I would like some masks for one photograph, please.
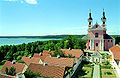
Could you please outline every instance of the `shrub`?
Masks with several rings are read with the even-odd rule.
[[[106,72],[103,74],[108,75],[112,75],[112,73],[110,72]]]

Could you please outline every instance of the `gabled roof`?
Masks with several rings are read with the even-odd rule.
[[[76,58],[79,58],[83,53],[83,51],[79,49],[70,49],[72,50],[68,49],[61,49],[62,51],[65,55],[65,56],[69,56],[70,55]]]
[[[28,66],[30,63],[34,63],[39,64],[40,58],[33,57],[31,58],[23,56],[22,59]]]
[[[74,63],[74,58],[65,58],[59,57],[61,58],[53,57],[46,57],[44,61],[46,63],[51,66],[55,66],[66,67],[72,67]]]
[[[49,56],[50,58],[51,54],[49,51],[44,50],[42,53],[34,53],[33,57],[38,58],[40,58],[43,62],[45,58]]]
[[[113,39],[110,35],[106,34],[104,34],[103,38],[104,36],[104,39]]]
[[[34,53],[33,57],[39,58],[41,54],[39,53]]]
[[[38,73],[44,76],[56,78],[63,78],[64,77],[64,73],[65,69],[64,67],[52,66],[45,65],[45,66],[41,64],[35,64],[31,63],[28,68],[28,70],[31,70],[33,72]]]
[[[94,26],[93,25],[91,29],[102,30],[102,28],[97,22]]]
[[[9,70],[12,66],[13,67],[16,69],[16,73],[22,72],[25,66],[25,65],[21,63],[17,63],[17,61],[14,65],[11,61],[6,61],[1,70],[4,74],[6,68],[7,66]]]
[[[109,49],[113,54],[115,60],[120,60],[120,46],[114,46]]]
[[[38,53],[34,53],[33,57],[37,57],[44,56],[51,56],[51,53],[49,51],[45,50],[42,51],[44,52]]]
[[[14,76],[7,75],[5,74],[1,74],[0,72],[0,78],[17,78]]]

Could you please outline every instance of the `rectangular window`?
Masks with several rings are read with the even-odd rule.
[[[112,43],[112,40],[111,41]]]
[[[95,37],[97,38],[98,37],[98,33],[95,33]]]
[[[96,43],[96,46],[98,46],[98,43]]]
[[[108,41],[109,43],[109,40]]]

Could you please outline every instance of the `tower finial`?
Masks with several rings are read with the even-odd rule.
[[[104,13],[104,9],[103,7],[103,11]]]
[[[103,27],[105,28],[106,19],[105,14],[104,7],[103,10],[103,15],[101,19],[103,23]]]
[[[91,28],[92,24],[92,19],[93,21],[91,14],[91,9],[89,9],[89,15],[88,19],[89,25],[88,24],[89,28]]]
[[[91,9],[89,9],[90,14],[91,13]]]
[[[89,19],[93,20],[92,19],[91,12],[91,9],[89,9]]]
[[[105,12],[103,7],[103,18],[105,18]]]

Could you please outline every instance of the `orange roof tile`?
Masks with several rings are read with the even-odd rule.
[[[39,73],[44,76],[56,78],[63,78],[65,69],[64,67],[52,66],[45,65],[45,66],[41,64],[35,64],[31,63],[28,68],[28,69],[32,71],[32,72]]]
[[[43,56],[51,56],[51,53],[49,51],[45,50],[43,50],[42,55]]]
[[[5,75],[7,74],[0,74],[0,78],[15,78],[15,76]]]
[[[25,66],[25,65],[21,63],[17,63],[17,61],[15,64],[11,64],[13,63],[9,61],[6,61],[1,70],[4,74],[6,68],[7,66],[9,70],[12,66],[16,69],[16,73],[22,72]]]
[[[22,59],[28,66],[30,63],[34,63],[39,64],[40,58],[33,57],[31,58],[23,56]]]
[[[83,54],[83,51],[79,49],[70,49],[72,50],[66,49],[61,49],[63,53],[67,56],[71,55],[72,56],[78,58]]]
[[[34,53],[33,57],[40,58],[43,62],[44,60],[47,56],[51,56],[51,53],[48,51],[45,50],[41,53]]]
[[[33,57],[38,57],[39,58],[40,57],[40,53],[34,53]]]
[[[114,59],[119,60],[120,60],[120,46],[114,46],[109,49],[113,54],[114,58]]]
[[[44,61],[46,63],[48,63],[48,65],[54,66],[67,67],[72,67],[74,63],[74,58],[64,58],[50,57],[46,57]]]

